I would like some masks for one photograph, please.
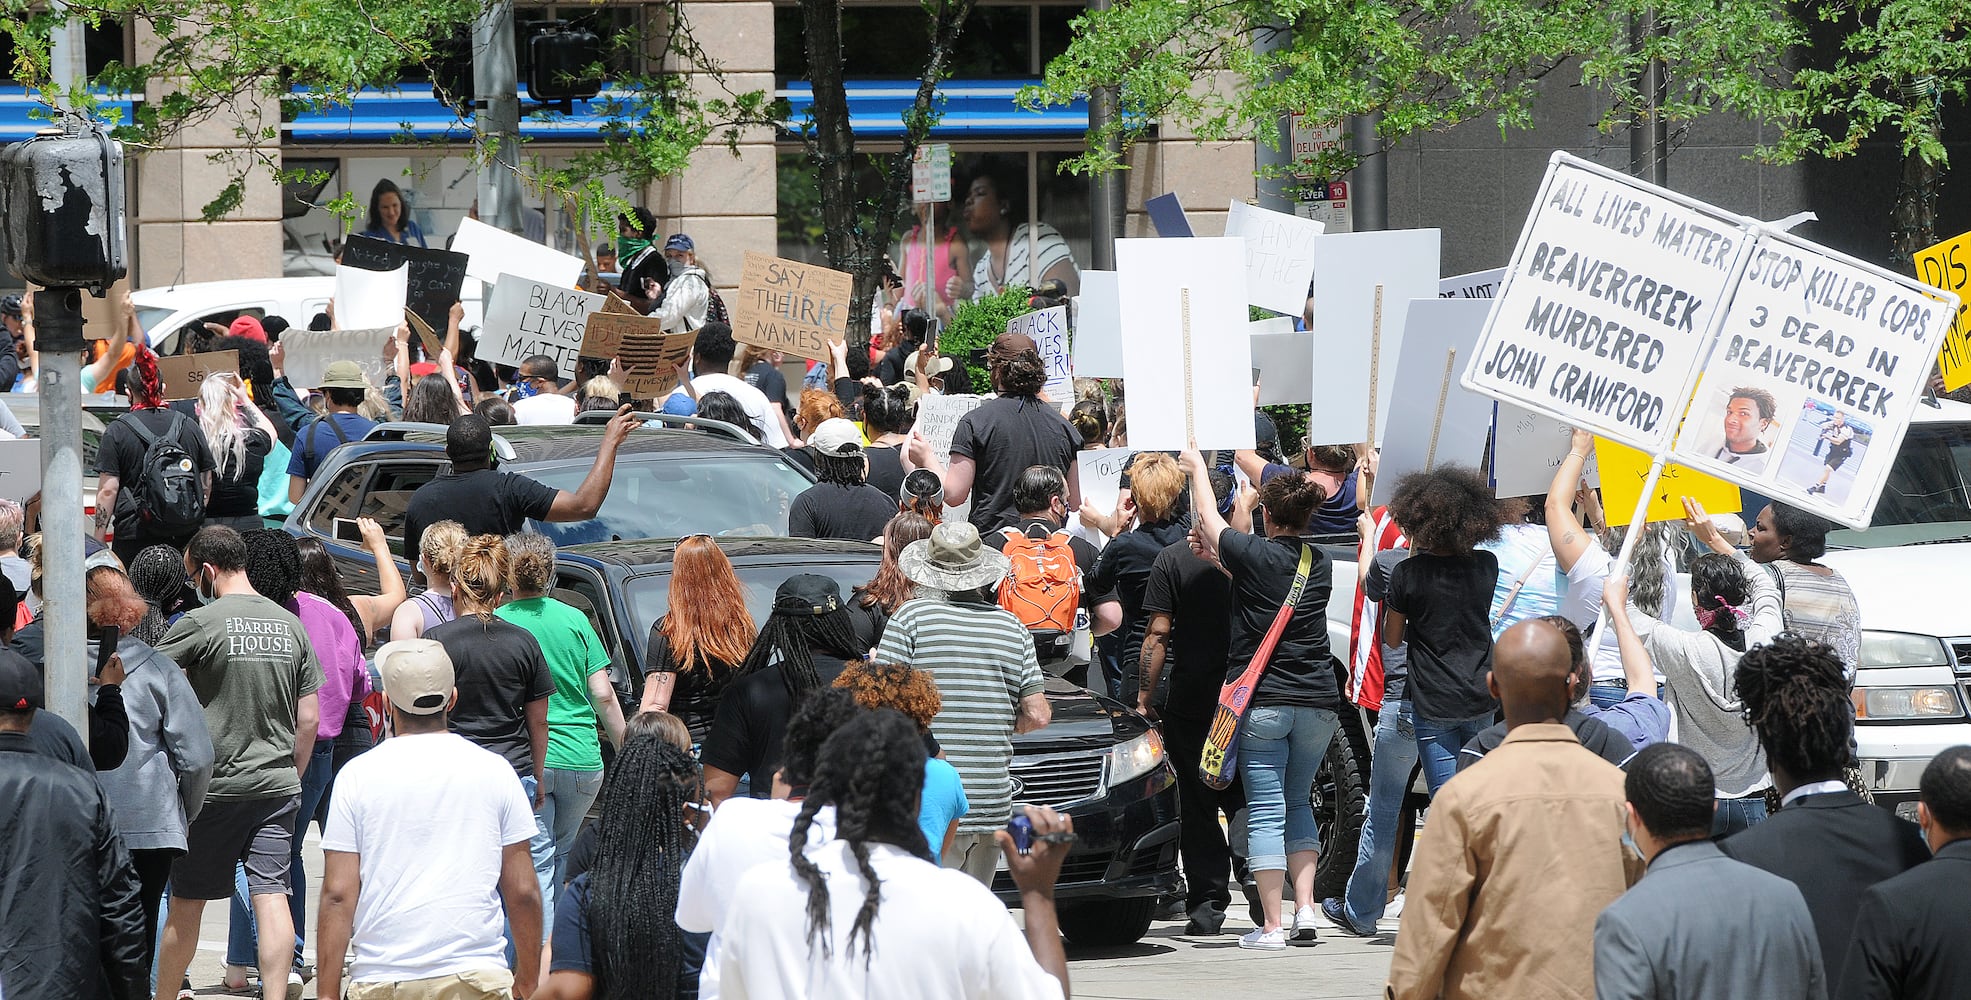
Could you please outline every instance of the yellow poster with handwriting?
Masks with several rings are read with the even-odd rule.
[[[1693,496],[1709,515],[1741,510],[1741,498],[1738,485],[1670,462],[1666,466],[1648,507],[1647,522],[1683,519],[1685,515],[1682,497]],[[1646,453],[1619,443],[1596,437],[1596,451],[1605,515],[1611,525],[1626,525],[1632,517],[1651,464],[1651,457]]]
[[[1960,295],[1960,304],[1951,327],[1945,336],[1938,360],[1946,391],[1951,391],[1971,382],[1971,232],[1920,251],[1913,256],[1917,277],[1927,284]]]

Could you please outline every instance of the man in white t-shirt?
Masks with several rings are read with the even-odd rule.
[[[518,368],[514,384],[525,388],[529,395],[512,400],[516,424],[521,425],[549,425],[572,424],[576,413],[576,400],[571,396],[562,393],[558,365],[552,357],[542,354],[526,358]]]
[[[447,731],[447,711],[456,701],[454,668],[442,645],[432,639],[392,641],[375,656],[395,733],[341,770],[322,843],[326,858],[318,924],[319,996],[344,997],[344,957],[354,937],[348,996],[365,1000],[439,997],[474,1000],[531,995],[539,980],[543,910],[528,843],[537,831],[532,808],[511,766],[500,756]],[[504,927],[510,920],[515,939],[518,971],[508,969]]]
[[[772,405],[763,392],[728,373],[736,348],[730,327],[724,323],[708,322],[698,330],[693,353],[692,393],[700,398],[710,392],[723,392],[735,397],[751,420],[755,431],[767,445],[777,448],[789,447],[795,440],[782,407]]]

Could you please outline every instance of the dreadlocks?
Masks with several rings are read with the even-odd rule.
[[[586,913],[591,931],[597,998],[666,997],[676,994],[683,936],[674,919],[682,871],[697,835],[684,820],[684,808],[703,801],[703,782],[691,754],[652,734],[629,739],[613,761],[601,794],[595,858],[587,876],[589,891]]]
[[[1769,644],[1748,650],[1738,662],[1734,680],[1749,725],[1753,728],[1771,766],[1797,783],[1838,776],[1849,750],[1853,719],[1848,684],[1841,659],[1827,644],[1785,634]]]
[[[787,692],[797,702],[804,693],[823,685],[814,665],[814,653],[820,652],[843,661],[859,660],[865,650],[845,609],[821,615],[774,613],[768,617],[736,675],[746,676],[777,663]]]
[[[819,937],[822,958],[830,956],[829,895],[825,877],[806,853],[808,824],[825,804],[836,806],[836,837],[846,844],[867,887],[846,942],[851,951],[860,935],[866,968],[873,957],[872,927],[881,901],[881,883],[870,863],[868,844],[881,843],[901,848],[920,858],[931,860],[930,848],[917,822],[926,754],[914,724],[894,709],[881,709],[857,714],[824,742],[816,775],[796,820],[790,843],[791,864],[797,877],[808,887],[806,940],[812,951]]]

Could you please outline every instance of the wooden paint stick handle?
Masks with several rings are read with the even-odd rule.
[[[1185,287],[1180,289],[1181,326],[1183,342],[1185,429],[1187,447],[1195,440],[1192,340],[1190,300],[1190,289]]]
[[[1438,395],[1425,468],[1426,472],[1434,467],[1437,447],[1455,363],[1456,348],[1447,348],[1447,357]]]
[[[1378,413],[1380,343],[1382,328],[1384,286],[1378,283],[1375,287],[1370,364],[1369,369],[1367,414],[1368,420],[1365,438],[1372,449],[1378,444],[1376,429]]]

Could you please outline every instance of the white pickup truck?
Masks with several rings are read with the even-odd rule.
[[[1966,706],[1971,694],[1971,405],[1945,400],[1918,407],[1868,531],[1841,529],[1830,534],[1824,562],[1845,576],[1858,598],[1864,632],[1855,689],[1858,751],[1864,776],[1880,805],[1914,821],[1920,771],[1939,750],[1971,742],[1971,719]],[[1355,579],[1354,562],[1335,564],[1329,610],[1330,639],[1337,656],[1346,658]],[[1685,600],[1679,606],[1685,627],[1693,627]]]

